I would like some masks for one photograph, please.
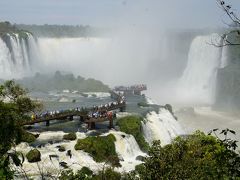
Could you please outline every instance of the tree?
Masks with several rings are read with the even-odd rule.
[[[36,112],[36,109],[40,109],[41,104],[31,100],[27,95],[27,91],[18,85],[13,81],[7,81],[2,85],[0,85],[0,175],[6,178],[10,178],[12,175],[8,166],[10,161],[9,162],[10,157],[17,166],[18,166],[22,163],[16,154],[8,153],[12,146],[20,142],[22,138],[24,131],[21,126],[21,123],[25,121],[31,120],[30,113]]]
[[[231,21],[231,23],[230,24],[226,23],[231,29],[227,32],[223,34],[220,36],[222,41],[220,43],[212,42],[210,43],[213,45],[217,47],[230,46],[239,46],[240,44],[240,19],[237,14],[236,14],[232,8],[233,7],[225,2],[226,1],[220,0],[216,0],[219,6],[229,18]],[[229,38],[227,37],[232,36],[236,38]]]
[[[236,133],[228,129],[220,132],[226,136],[222,141],[220,138],[210,135],[206,135],[199,131],[191,135],[184,137],[177,137],[171,144],[161,147],[160,141],[155,141],[150,149],[149,153],[149,157],[146,158],[143,164],[137,166],[135,171],[128,175],[130,179],[138,179],[135,177],[140,177],[140,179],[147,179],[151,180],[160,179],[235,179],[240,178],[240,158],[239,153],[236,152],[236,141],[230,140],[227,136],[228,133]],[[214,132],[218,130],[216,129]]]

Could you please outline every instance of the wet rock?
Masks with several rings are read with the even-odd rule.
[[[41,134],[34,134],[35,138],[38,138],[40,135]]]
[[[67,163],[63,161],[64,162],[59,162],[59,165],[63,167],[64,168],[68,168],[68,167]]]
[[[140,155],[136,157],[136,160],[143,161],[144,161],[145,157]]]
[[[54,142],[52,141],[48,141],[48,143],[52,145]]]
[[[72,158],[72,154],[71,150],[68,150],[66,155],[70,157],[71,158]]]
[[[28,162],[32,163],[41,161],[41,154],[39,150],[35,149],[31,150],[26,154],[26,155]]]
[[[50,160],[52,160],[52,158],[60,159],[59,158],[59,156],[57,155],[49,155]]]
[[[127,137],[125,135],[121,135],[122,139],[123,138]]]
[[[76,133],[67,133],[69,134],[65,134],[63,137],[64,140],[70,140],[71,141],[76,140],[77,136],[76,138]]]
[[[66,151],[65,147],[64,146],[60,146],[58,150],[60,152],[62,152]]]
[[[176,120],[179,119],[174,115],[172,106],[169,104],[167,104],[163,107],[166,109],[171,113]]]

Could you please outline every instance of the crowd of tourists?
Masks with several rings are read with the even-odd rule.
[[[109,118],[113,117],[115,113],[114,113],[108,110],[118,105],[124,104],[125,102],[125,97],[120,95],[117,101],[118,102],[112,102],[102,105],[102,104],[98,106],[93,106],[93,108],[86,110],[90,113],[88,113],[89,118],[98,118],[109,117]],[[32,114],[31,116],[32,120],[44,118],[53,117],[66,113],[75,112],[77,111],[80,112],[85,109],[84,108],[80,108],[78,107],[74,109],[63,110],[59,110],[47,111],[40,114]]]

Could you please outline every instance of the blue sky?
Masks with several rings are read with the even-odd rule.
[[[97,26],[113,26],[132,25],[153,26],[199,28],[223,26],[222,19],[224,19],[224,14],[217,5],[215,0],[0,0],[0,20],[7,20],[14,23],[37,24],[82,24],[86,25],[87,24]],[[240,12],[240,4],[239,0],[228,1]]]

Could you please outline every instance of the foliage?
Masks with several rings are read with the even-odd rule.
[[[121,179],[121,175],[120,173],[113,170],[113,169],[109,167],[105,170],[103,170],[99,172],[98,173],[95,177],[94,175],[92,179],[95,180],[119,180]]]
[[[31,136],[23,130],[20,124],[24,121],[31,120],[30,116],[30,112],[34,112],[40,105],[35,102],[30,100],[30,98],[25,94],[28,93],[13,81],[6,81],[4,84],[0,85],[0,143],[0,174],[10,179],[12,173],[9,168],[9,163],[10,163],[9,159],[12,159],[15,165],[19,165],[17,158],[19,157],[12,154],[7,153],[11,148],[15,144],[20,142],[25,139],[26,140],[33,140],[33,137]]]
[[[115,143],[116,139],[112,134],[107,135],[109,136],[101,136],[93,137],[95,136],[84,138],[86,139],[79,139],[76,144],[75,146],[75,150],[82,150],[89,153],[93,158],[96,162],[100,162],[109,161],[114,166],[119,166],[119,160],[117,156],[114,141]]]
[[[73,74],[63,74],[59,71],[58,72],[57,70],[53,76],[44,74],[36,73],[37,74],[33,77],[27,77],[20,80],[17,82],[19,83],[31,91],[40,91],[45,92],[53,90],[57,90],[61,91],[66,89],[66,86],[69,90],[74,91],[76,90],[82,95],[80,92],[107,92],[109,91],[109,87],[100,81],[94,79],[88,78],[90,79],[86,79],[80,76],[76,77],[75,78]],[[51,84],[51,86],[48,85]]]
[[[27,32],[28,33],[31,33],[23,30],[18,29],[16,26],[11,24],[10,22],[6,21],[4,22],[0,22],[0,37],[5,35],[8,34],[18,34],[20,38],[26,39],[28,36]]]
[[[69,134],[65,134],[63,137],[64,140],[70,140],[71,141],[76,140],[77,136],[76,138],[76,133],[67,133]]]
[[[30,150],[26,155],[26,159],[27,157],[28,162],[33,163],[33,162],[37,162],[41,161],[41,155],[40,151],[36,149],[34,149]]]
[[[77,171],[75,174],[74,174],[72,170],[67,170],[62,172],[60,177],[58,178],[61,180],[88,180],[92,179],[93,172],[87,167],[82,167],[82,169]]]
[[[137,142],[139,146],[143,151],[147,152],[149,147],[148,143],[146,142],[142,134],[141,124],[142,118],[137,116],[129,116],[125,117],[118,119],[117,124],[120,128],[121,131],[126,133],[129,134],[133,135]]]
[[[21,138],[20,139],[21,142],[33,143],[36,139],[35,135],[31,133],[24,130],[22,130],[22,132],[20,134]]]
[[[121,174],[117,172],[114,171],[113,168],[111,168],[109,167],[104,170],[100,171],[95,175],[93,173],[89,168],[85,167],[83,167],[83,168],[75,173],[74,174],[72,170],[67,170],[62,172],[60,177],[58,178],[61,180],[120,180],[121,178]]]
[[[71,25],[50,25],[46,24],[42,25],[32,25],[18,24],[20,25],[16,25],[19,29],[23,29],[27,30],[31,32],[35,35],[41,37],[91,37],[102,36],[103,34],[106,30],[102,28],[91,27],[87,25],[86,26],[82,25],[73,26]]]
[[[147,157],[142,165],[138,166],[134,172],[128,174],[129,179],[137,179],[136,175],[140,176],[140,179],[199,179],[233,179],[240,178],[240,158],[239,154],[235,152],[236,146],[236,141],[233,141],[227,138],[227,136],[222,140],[216,137],[210,135],[206,135],[198,130],[192,135],[185,137],[178,137],[170,144],[161,148],[160,141],[155,141],[149,151],[149,157]],[[230,132],[229,130],[225,130],[221,132],[226,134]]]

